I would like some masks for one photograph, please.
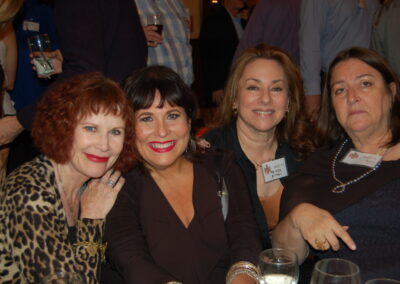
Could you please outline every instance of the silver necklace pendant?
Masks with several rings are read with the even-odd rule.
[[[336,186],[332,189],[333,194],[334,193],[343,193],[346,189],[346,184],[341,184]]]

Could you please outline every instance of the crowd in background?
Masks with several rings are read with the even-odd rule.
[[[9,281],[17,280],[34,283],[60,270],[81,275],[83,283],[216,283],[256,284],[258,252],[274,246],[288,248],[296,253],[303,268],[300,283],[309,281],[309,262],[316,258],[337,257],[350,259],[360,265],[363,279],[381,276],[400,279],[398,258],[400,222],[396,219],[399,198],[400,116],[400,0],[225,0],[213,5],[203,18],[199,40],[190,40],[190,12],[181,0],[91,0],[0,0],[0,81],[1,85],[0,158],[0,276]],[[44,55],[53,63],[54,70],[48,77],[37,76],[27,38],[38,34],[48,34],[53,48]],[[212,109],[213,121],[196,137],[199,107]],[[160,16],[163,31],[148,23],[148,15]],[[198,45],[200,68],[195,68],[192,48]],[[200,94],[189,87],[201,83]]]

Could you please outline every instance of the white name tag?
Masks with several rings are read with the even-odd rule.
[[[341,162],[352,165],[356,165],[365,166],[371,168],[375,167],[381,160],[382,156],[380,155],[364,153],[354,150],[350,150],[342,160]]]
[[[285,158],[281,158],[272,161],[266,162],[262,164],[262,169],[264,180],[265,182],[269,182],[278,179],[285,177],[289,174],[288,173],[286,165]]]
[[[37,22],[25,20],[23,23],[23,30],[26,31],[30,31],[39,32],[40,28],[40,24]]]

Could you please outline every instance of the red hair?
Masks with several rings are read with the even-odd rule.
[[[133,109],[130,102],[123,91],[118,84],[110,79],[106,78],[100,73],[87,73],[81,75],[75,76],[53,86],[44,94],[38,105],[32,128],[32,135],[35,143],[41,152],[57,163],[64,164],[70,160],[70,155],[73,142],[75,129],[79,121],[89,115],[102,113],[121,117],[125,122],[125,135],[123,148],[113,168],[121,171],[125,171],[129,170],[135,161],[135,144],[134,121]]]

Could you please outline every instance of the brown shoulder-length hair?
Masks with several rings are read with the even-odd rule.
[[[120,116],[125,122],[125,135],[123,148],[114,166],[115,169],[123,171],[129,170],[135,161],[135,144],[134,117],[132,108],[130,102],[119,85],[110,79],[106,78],[101,73],[87,73],[81,75],[75,76],[53,86],[44,94],[37,107],[37,111],[32,126],[32,135],[35,143],[41,152],[57,163],[63,164],[67,163],[70,159],[75,130],[79,121],[92,114],[97,114],[102,113],[109,115]]]
[[[161,108],[167,103],[172,106],[182,107],[191,123],[191,138],[187,150],[184,155],[190,160],[198,159],[201,156],[193,139],[193,133],[194,131],[193,124],[197,118],[198,110],[198,106],[196,97],[190,88],[184,82],[180,76],[174,71],[168,67],[164,66],[155,66],[145,67],[135,72],[126,80],[125,87],[125,91],[132,103],[135,112],[141,109],[147,109],[153,104],[157,89],[160,94],[160,102],[158,107]],[[141,160],[142,164],[145,161]]]
[[[224,98],[217,112],[213,127],[222,127],[228,124],[234,117],[233,105],[236,100],[239,87],[239,82],[247,65],[252,62],[258,59],[264,59],[273,60],[282,66],[287,82],[289,103],[288,112],[283,120],[277,125],[276,134],[278,141],[287,143],[296,153],[301,158],[305,158],[315,149],[311,138],[313,130],[311,124],[307,119],[304,106],[305,97],[301,77],[298,68],[287,53],[278,48],[259,43],[256,47],[247,49],[237,58],[232,68],[226,84]]]
[[[322,97],[320,113],[318,121],[318,128],[317,143],[320,147],[324,145],[333,146],[336,142],[348,138],[346,133],[337,120],[332,104],[331,93],[331,82],[332,74],[335,68],[340,63],[352,59],[356,59],[365,63],[380,73],[386,85],[387,92],[390,92],[389,84],[394,83],[396,88],[396,92],[393,96],[390,112],[389,127],[392,137],[387,146],[392,146],[400,142],[400,96],[399,92],[400,88],[399,80],[394,71],[385,58],[376,52],[366,48],[358,47],[354,47],[340,52],[331,63],[327,74]]]

